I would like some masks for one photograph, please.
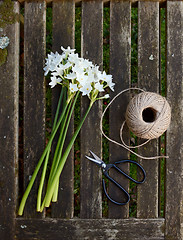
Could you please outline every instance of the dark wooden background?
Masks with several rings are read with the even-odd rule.
[[[167,97],[172,109],[172,118],[171,125],[166,134],[166,151],[170,158],[166,160],[165,195],[165,218],[159,217],[159,160],[140,160],[147,173],[147,181],[137,189],[137,218],[129,218],[129,205],[120,207],[110,203],[108,218],[102,218],[102,198],[101,171],[84,158],[91,148],[100,156],[102,156],[102,137],[98,127],[102,111],[102,102],[98,102],[93,108],[85,122],[80,134],[81,142],[80,218],[74,217],[74,194],[73,190],[74,174],[74,151],[70,155],[61,178],[60,195],[58,202],[52,209],[49,217],[44,213],[40,215],[35,212],[35,199],[37,191],[35,186],[28,200],[23,217],[17,217],[19,187],[18,170],[19,100],[19,77],[20,23],[16,23],[7,27],[4,31],[10,39],[7,62],[0,67],[0,239],[4,240],[61,239],[115,239],[128,240],[167,239],[178,240],[183,239],[182,223],[183,219],[183,200],[182,163],[183,147],[182,143],[183,119],[183,87],[182,83],[183,73],[183,1],[122,1],[112,0],[106,4],[110,9],[110,71],[116,84],[115,91],[111,96],[115,95],[121,90],[131,86],[131,14],[132,2],[138,9],[138,86],[149,91],[160,92],[160,6],[166,7],[166,77],[167,81],[166,88]],[[15,1],[14,6],[15,11],[19,13],[20,9],[20,2],[24,8],[24,140],[24,172],[22,185],[26,186],[29,178],[44,148],[45,140],[45,82],[43,70],[45,58],[46,40],[46,1]],[[91,60],[102,68],[103,60],[103,1],[95,0],[91,1],[82,1],[79,5],[82,9],[81,49],[83,57]],[[75,1],[67,1],[53,1],[51,5],[53,9],[53,51],[60,51],[60,46],[75,46],[75,5]],[[130,98],[130,93],[115,102],[109,113],[110,137],[118,139],[119,129],[124,116],[126,106]],[[111,162],[129,157],[129,153],[110,142],[109,147],[109,161]],[[155,155],[160,151],[158,141],[156,140],[140,151],[145,155]],[[53,90],[53,113],[58,96],[58,90]],[[109,192],[118,198],[120,193],[109,184]],[[85,110],[89,103],[82,98],[81,105],[81,115]],[[124,135],[127,143],[129,140],[129,134],[127,130]],[[128,181],[123,181],[124,186],[129,189]],[[74,130],[71,126],[70,136]],[[148,58],[153,55],[153,61]],[[119,176],[114,176],[120,181]]]

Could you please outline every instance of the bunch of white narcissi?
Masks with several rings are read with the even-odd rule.
[[[104,96],[98,96],[100,92],[104,92],[106,87],[109,87],[114,92],[114,84],[112,81],[112,75],[107,75],[105,71],[103,72],[99,71],[99,66],[93,65],[91,61],[81,58],[75,53],[75,49],[61,47],[62,52],[64,53],[60,54],[58,52],[49,54],[46,60],[46,65],[44,69],[46,75],[51,71],[51,81],[49,84],[52,88],[59,84],[62,86],[60,95],[49,141],[37,165],[25,192],[22,199],[19,209],[18,214],[22,215],[25,204],[38,172],[42,164],[44,163],[37,198],[37,211],[43,211],[44,207],[49,207],[50,203],[57,201],[59,182],[59,178],[65,163],[77,136],[93,104],[96,100],[109,98],[109,94],[105,94]],[[89,106],[83,118],[80,122],[69,143],[66,147],[63,153],[63,148],[72,114],[78,97],[81,92],[82,96],[87,95],[90,100]],[[60,131],[59,137],[57,141],[57,145],[55,149],[50,171],[45,195],[41,204],[41,201],[49,157],[50,157],[51,148],[54,137],[58,130]]]

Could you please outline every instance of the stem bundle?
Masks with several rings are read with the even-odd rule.
[[[51,201],[55,202],[57,201],[59,182],[59,178],[68,156],[71,150],[75,140],[83,124],[85,119],[89,112],[91,108],[92,104],[90,104],[88,110],[78,126],[64,153],[63,152],[64,143],[66,138],[70,122],[79,93],[72,97],[68,97],[67,101],[63,101],[63,104],[61,105],[65,89],[63,87],[62,89],[57,107],[51,135],[47,145],[36,167],[31,179],[23,196],[18,212],[22,216],[26,201],[31,190],[37,175],[44,161],[44,163],[41,178],[38,191],[37,202],[37,211],[42,212],[44,208],[50,206]],[[48,163],[50,158],[50,154],[54,138],[59,129],[60,133],[54,154],[48,181],[47,184],[46,193],[43,201],[41,204],[41,200],[43,193],[43,185],[44,187]],[[60,116],[58,119],[59,112],[62,105],[62,111]]]

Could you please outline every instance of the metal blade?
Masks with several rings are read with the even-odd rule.
[[[96,160],[102,163],[104,162],[94,153],[90,150],[89,151],[93,156]]]
[[[88,156],[84,156],[89,160],[95,162],[97,165],[101,166],[103,162],[102,160],[98,160],[90,157]]]

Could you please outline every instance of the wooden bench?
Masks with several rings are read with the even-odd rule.
[[[166,135],[166,153],[170,158],[166,160],[165,169],[165,204],[164,217],[159,214],[160,198],[160,160],[140,160],[147,173],[147,181],[137,189],[137,218],[129,218],[129,204],[125,206],[117,206],[109,202],[107,219],[102,216],[102,186],[101,182],[102,174],[99,168],[85,159],[85,155],[91,149],[100,156],[102,155],[102,138],[99,128],[99,123],[102,111],[102,102],[96,103],[88,117],[81,131],[80,138],[81,167],[80,182],[80,217],[74,216],[74,149],[71,153],[61,177],[60,193],[58,203],[52,205],[50,213],[37,214],[35,210],[36,198],[36,183],[27,202],[23,217],[17,217],[17,210],[21,191],[19,187],[26,186],[45,145],[45,80],[43,70],[45,60],[46,40],[46,11],[47,3],[43,1],[14,1],[14,8],[16,12],[20,12],[20,6],[24,7],[24,111],[23,115],[24,127],[24,146],[23,177],[19,173],[19,153],[18,148],[19,126],[19,79],[20,23],[9,25],[4,31],[10,39],[7,62],[0,67],[0,240],[19,240],[46,239],[50,240],[63,239],[92,239],[115,239],[128,240],[167,239],[178,240],[183,239],[183,184],[182,180],[183,172],[182,160],[183,154],[183,116],[182,112],[183,90],[183,1],[123,1],[111,0],[110,2],[104,1],[110,9],[110,71],[116,84],[113,96],[121,90],[131,86],[131,11],[132,5],[138,8],[138,86],[148,91],[159,92],[161,85],[160,68],[161,64],[160,49],[160,7],[166,7],[166,82],[166,96],[172,108],[172,121]],[[75,4],[80,5],[82,9],[82,21],[81,46],[82,56],[91,60],[102,68],[103,60],[103,14],[104,2],[99,0],[77,2],[69,1],[55,1],[51,3],[53,14],[53,51],[60,51],[60,46],[75,46]],[[119,129],[131,94],[127,94],[115,102],[109,113],[109,135],[118,140]],[[129,157],[129,152],[109,142],[109,161],[111,162]],[[139,152],[144,155],[157,155],[160,151],[159,140],[155,140]],[[57,102],[59,88],[54,88],[53,93],[53,113]],[[109,192],[118,199],[122,196],[114,187],[109,185]],[[81,114],[86,110],[88,103],[87,99],[83,98],[81,102]],[[125,134],[126,142],[131,138],[127,130]],[[123,186],[129,189],[128,181],[123,180]],[[69,132],[73,133],[73,122]],[[119,176],[115,176],[119,182]]]

